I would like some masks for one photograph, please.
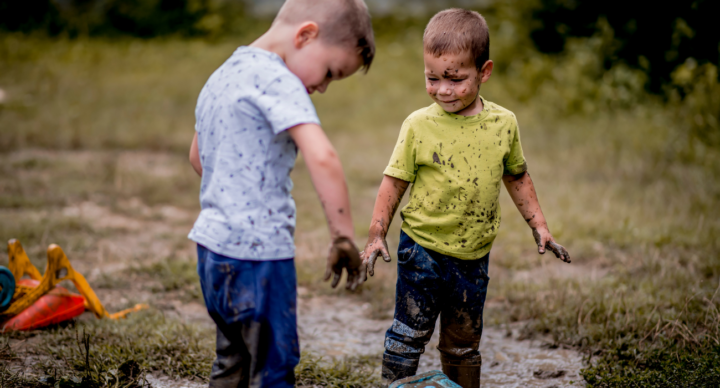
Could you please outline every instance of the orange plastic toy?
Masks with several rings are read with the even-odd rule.
[[[61,322],[75,317],[83,313],[86,309],[92,311],[97,318],[105,318],[116,319],[123,318],[129,313],[147,308],[146,304],[139,304],[130,309],[111,314],[107,312],[84,277],[73,269],[66,255],[59,246],[52,244],[48,247],[47,254],[48,262],[45,273],[42,277],[37,269],[33,266],[19,241],[13,239],[8,242],[9,269],[16,281],[16,287],[10,306],[4,311],[0,313],[0,328],[8,330],[30,330]],[[82,295],[77,295],[58,285],[62,280],[71,280]],[[21,279],[26,274],[32,279]]]
[[[1,329],[6,330],[20,331],[25,330],[32,330],[59,323],[76,317],[82,314],[85,310],[85,299],[80,295],[71,292],[61,286],[57,286],[48,293],[40,297],[37,301],[21,312],[2,324]],[[37,287],[41,282],[30,279],[23,279],[17,282],[20,285],[31,288]]]

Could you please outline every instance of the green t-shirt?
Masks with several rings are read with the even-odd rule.
[[[484,110],[477,115],[467,117],[446,112],[437,104],[415,111],[403,123],[397,143],[388,166],[384,171],[385,175],[413,183],[408,205],[403,208],[401,214],[403,221],[402,230],[416,242],[425,248],[454,257],[468,260],[481,258],[488,253],[497,234],[500,223],[499,195],[502,175],[507,174],[515,175],[525,172],[527,167],[522,150],[517,122],[514,113],[483,98]]]

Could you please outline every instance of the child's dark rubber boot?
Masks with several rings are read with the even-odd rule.
[[[394,381],[407,377],[415,375],[419,365],[419,359],[410,359],[386,353],[383,354],[382,371],[382,383],[383,387],[387,387]]]
[[[468,359],[450,359],[445,357],[441,357],[442,367],[443,373],[449,377],[453,381],[464,388],[479,388],[481,380],[481,371],[482,359],[480,355],[476,356],[476,357]]]

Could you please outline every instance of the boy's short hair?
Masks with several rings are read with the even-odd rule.
[[[281,8],[274,22],[280,22],[290,24],[312,21],[319,25],[319,37],[327,42],[334,44],[349,45],[357,49],[363,60],[363,68],[366,73],[369,68],[375,55],[375,46],[371,18],[367,7],[363,0],[287,0]]]
[[[462,9],[452,8],[440,12],[433,16],[426,27],[423,38],[424,51],[437,57],[446,54],[457,54],[468,52],[474,60],[476,67],[479,71],[489,58],[489,31],[485,19],[478,12]]]

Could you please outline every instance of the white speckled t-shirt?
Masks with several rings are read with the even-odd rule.
[[[289,176],[296,160],[297,146],[285,130],[299,124],[320,122],[302,81],[291,73],[277,54],[251,47],[241,47],[211,75],[200,94],[196,109],[196,127],[199,151],[203,172],[200,193],[201,212],[188,237],[216,253],[238,259],[259,260],[287,259],[294,257],[295,203],[290,193],[294,184]]]

